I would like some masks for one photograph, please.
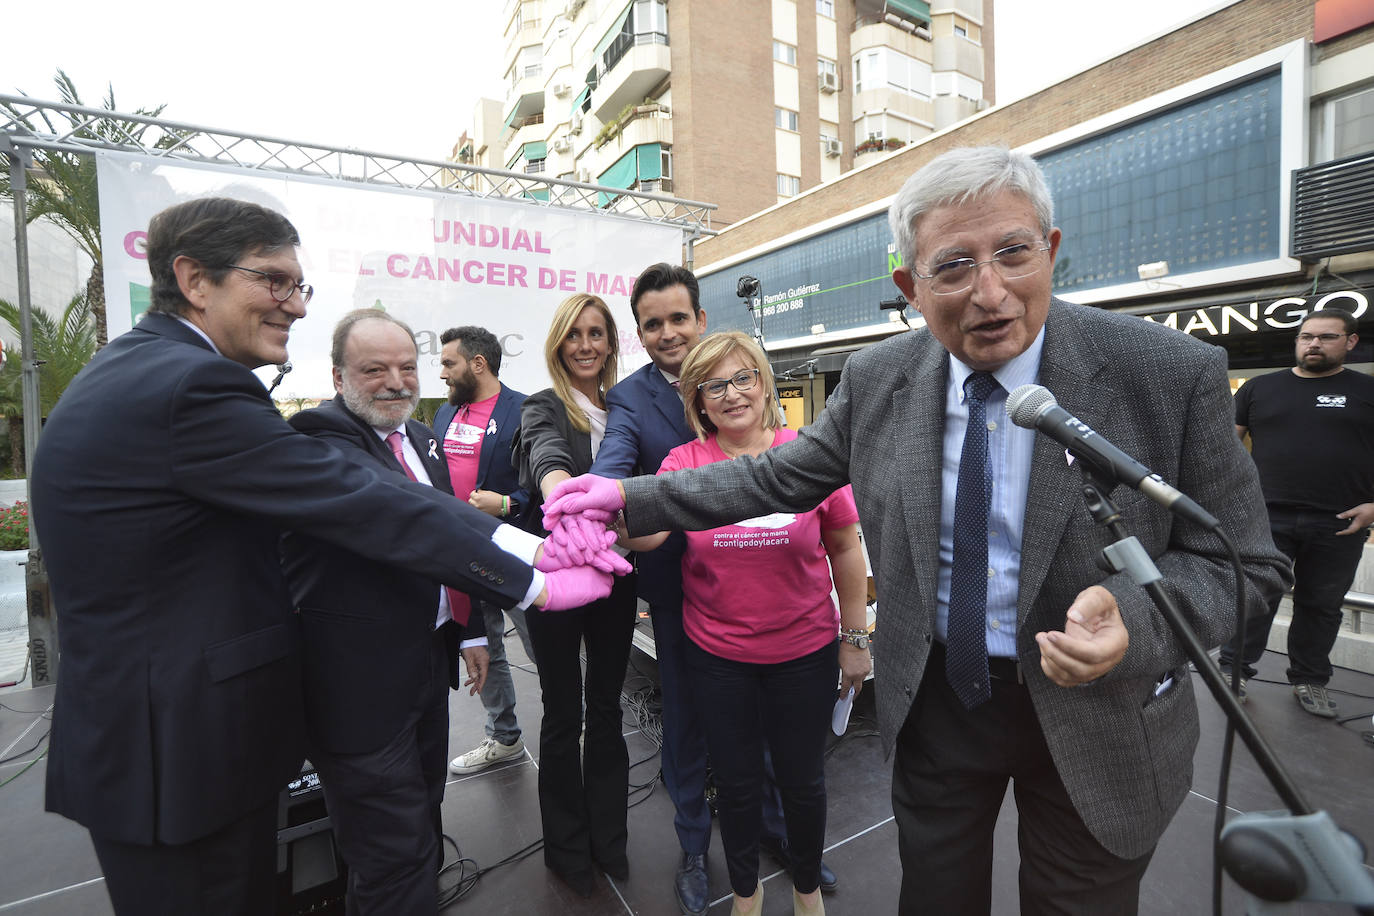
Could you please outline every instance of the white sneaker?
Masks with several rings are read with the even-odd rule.
[[[525,749],[522,738],[517,738],[512,745],[504,745],[492,737],[488,737],[476,748],[452,760],[449,766],[451,772],[460,775],[478,772],[498,762],[522,754]]]

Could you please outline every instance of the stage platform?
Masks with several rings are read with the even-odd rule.
[[[85,830],[42,809],[47,719],[53,688],[0,690],[0,836],[0,915],[15,916],[99,916],[112,910]],[[633,771],[630,819],[630,879],[623,883],[598,875],[594,897],[581,899],[546,870],[539,852],[484,874],[464,897],[443,912],[522,916],[576,914],[670,916],[679,912],[671,887],[678,854],[669,799],[659,784],[656,747],[627,701],[625,725]],[[1248,710],[1315,807],[1327,810],[1340,824],[1374,845],[1374,749],[1361,738],[1374,712],[1374,676],[1340,669],[1331,687],[1343,716],[1360,716],[1344,725],[1302,713],[1282,677],[1287,658],[1271,652],[1262,660],[1260,680],[1251,681]],[[890,769],[874,731],[870,691],[864,691],[846,736],[833,742],[827,761],[829,812],[826,859],[841,880],[826,906],[831,914],[895,913],[900,871],[889,797]],[[537,677],[512,632],[508,639],[527,750],[523,756],[472,776],[450,778],[444,805],[446,831],[480,867],[490,867],[540,838],[537,788],[540,705]],[[1203,725],[1192,790],[1163,838],[1144,880],[1140,912],[1149,916],[1183,916],[1210,912],[1211,830],[1224,723],[1219,710],[1194,673]],[[1009,794],[997,830],[993,913],[1016,914],[1016,813]],[[1271,810],[1280,804],[1239,741],[1229,803],[1237,811]],[[451,694],[451,755],[473,748],[483,738],[483,710],[476,698]],[[790,881],[766,853],[761,860],[766,915],[791,913]],[[728,884],[717,835],[710,860],[711,914],[729,913]],[[654,660],[636,650],[626,684],[627,696],[652,686]],[[1348,908],[1307,904],[1292,911],[1303,914],[1348,913]],[[1241,896],[1228,881],[1226,914],[1243,913]],[[449,885],[457,878],[451,871],[440,882]]]

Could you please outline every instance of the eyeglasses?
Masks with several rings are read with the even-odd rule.
[[[986,265],[993,265],[1003,280],[1019,279],[1036,273],[1044,266],[1039,254],[1050,249],[1048,244],[1036,245],[1021,243],[1000,249],[989,260],[977,261],[971,258],[957,258],[934,265],[929,276],[915,271],[916,276],[930,282],[932,292],[937,295],[948,295],[966,291],[973,285],[977,268]]]
[[[1319,334],[1301,333],[1297,335],[1296,340],[1302,344],[1309,344],[1315,341],[1319,341],[1324,344],[1333,343],[1342,338],[1350,336],[1348,334],[1342,333],[1325,333]]]
[[[760,374],[760,369],[746,369],[739,372],[729,378],[709,379],[697,385],[697,390],[712,399],[718,399],[724,396],[730,386],[741,392],[751,390],[758,382]]]
[[[290,299],[293,293],[299,289],[303,304],[307,304],[313,296],[313,286],[303,283],[298,283],[285,273],[271,273],[237,265],[228,265],[228,267],[260,276],[268,281],[270,293],[277,302],[285,302]]]

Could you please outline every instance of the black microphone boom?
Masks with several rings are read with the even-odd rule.
[[[1129,455],[1113,445],[1060,406],[1051,392],[1042,385],[1028,384],[1017,388],[1008,396],[1007,413],[1017,426],[1035,429],[1064,445],[1071,454],[1088,465],[1100,478],[1132,487],[1168,509],[1206,528],[1214,530],[1220,527],[1220,521],[1190,498],[1163,480]]]

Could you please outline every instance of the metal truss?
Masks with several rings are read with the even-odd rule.
[[[303,143],[279,138],[235,132],[147,116],[0,94],[0,153],[24,153],[34,149],[81,153],[112,150],[183,162],[219,165],[282,176],[300,176],[400,189],[433,191],[493,199],[517,200],[536,206],[597,211],[682,228],[688,242],[717,234],[710,227],[710,214],[717,206],[644,191],[621,189],[531,174],[471,166],[445,161],[415,159],[361,150]]]

